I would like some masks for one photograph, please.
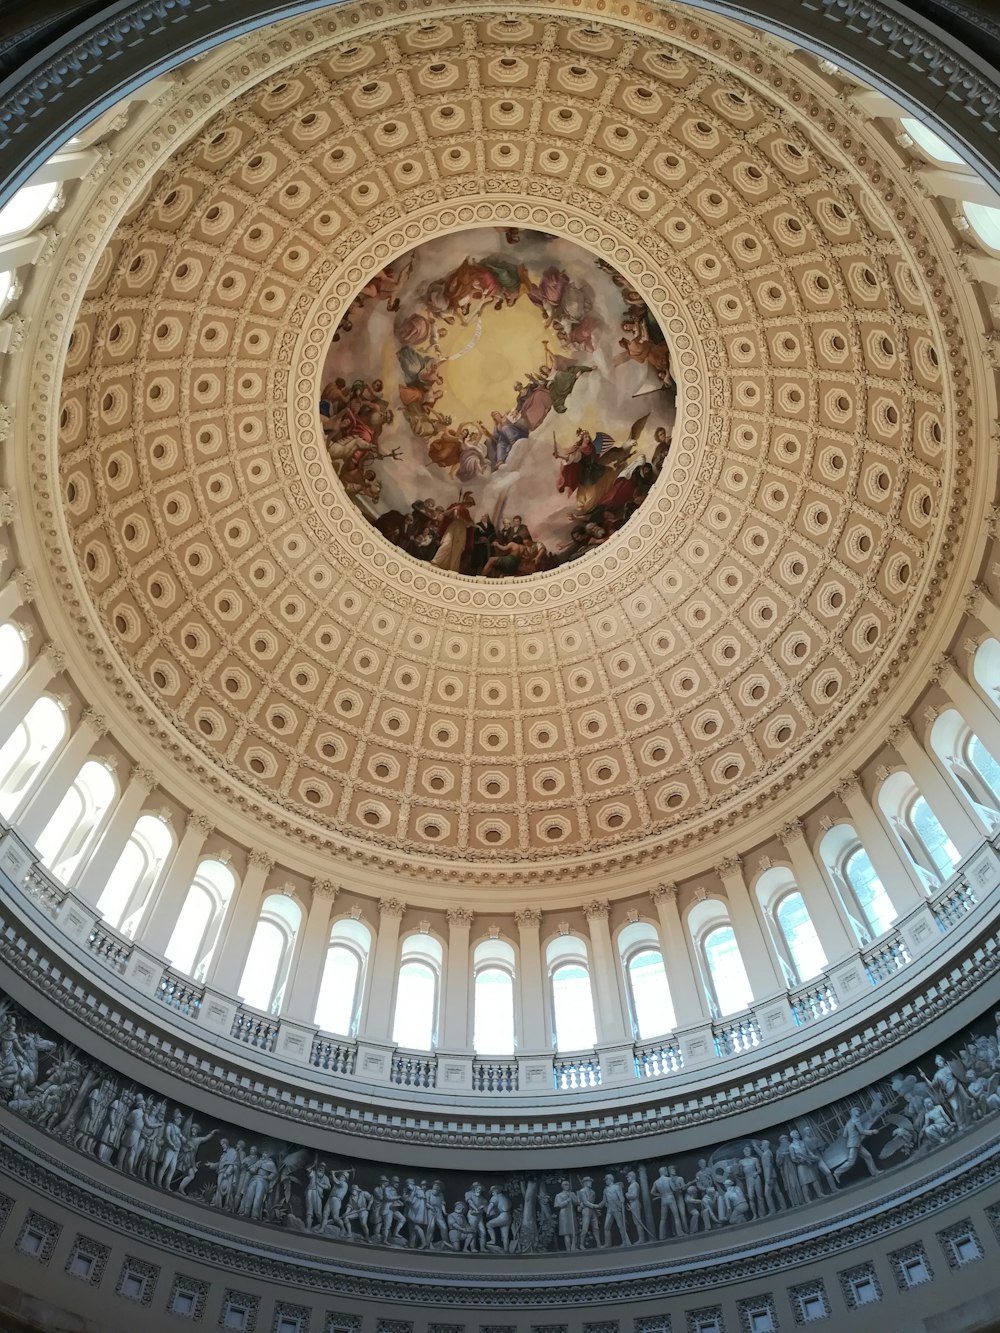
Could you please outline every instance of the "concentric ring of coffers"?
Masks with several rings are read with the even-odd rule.
[[[397,25],[313,54],[221,109],[207,131],[172,155],[98,259],[70,343],[58,420],[59,493],[77,567],[107,644],[206,771],[238,786],[272,821],[287,813],[351,847],[469,862],[569,857],[653,841],[666,851],[698,823],[711,829],[779,785],[850,717],[855,728],[915,645],[914,616],[932,611],[952,557],[970,423],[963,347],[931,246],[893,184],[892,169],[824,106],[809,124],[772,90],[785,73],[745,51],[748,81],[705,53],[712,35],[674,16],[671,44],[613,26],[535,13]],[[633,521],[578,565],[494,589],[388,549],[331,475],[318,414],[323,348],[363,284],[423,238],[489,222],[572,236],[587,249],[661,273],[680,385],[670,467]]]

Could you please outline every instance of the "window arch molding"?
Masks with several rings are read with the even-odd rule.
[[[746,1010],[752,1004],[752,993],[726,900],[720,897],[707,896],[692,903],[685,914],[684,920],[695,946],[695,955],[710,1013],[717,1018]]]
[[[971,673],[972,683],[996,714],[1000,718],[1000,640],[988,635],[979,644],[973,656]]]
[[[791,988],[804,984],[825,970],[828,962],[817,933],[807,901],[790,865],[780,863],[761,870],[753,884],[753,890],[761,907],[786,984]]]
[[[88,852],[95,844],[121,792],[112,764],[92,758],[85,761],[37,840],[36,848],[43,862],[58,880],[68,884]]]
[[[238,881],[230,865],[217,856],[206,856],[200,861],[188,889],[164,955],[172,966],[198,980],[204,980],[215,950],[228,907],[238,889]]]
[[[65,707],[50,694],[42,694],[32,704],[0,749],[0,815],[10,820],[15,819],[51,761],[68,739],[69,729]]]
[[[588,1051],[593,1050],[597,1040],[597,1014],[594,993],[593,967],[588,943],[583,936],[572,933],[554,935],[545,943],[543,952],[546,968],[545,1000],[547,1029],[553,1049],[559,1052]]]
[[[677,1017],[658,928],[652,921],[640,920],[622,925],[614,936],[620,967],[619,983],[624,991],[625,1011],[630,1020],[633,1034],[637,1040],[646,1041],[669,1033],[677,1027]]]
[[[471,970],[473,1022],[473,1048],[477,1054],[489,1056],[511,1056],[517,1051],[520,1026],[520,997],[518,991],[518,953],[513,943],[500,937],[488,938],[477,943],[473,950]]]
[[[260,904],[255,928],[245,962],[237,993],[250,1007],[275,1015],[281,1012],[288,981],[293,971],[298,942],[305,917],[304,908],[294,893],[272,890],[265,894]]]
[[[926,895],[933,893],[951,877],[960,861],[959,852],[944,829],[916,781],[907,769],[900,768],[886,776],[875,790],[875,805],[890,833],[916,872],[917,880]]]
[[[394,989],[392,1039],[396,1045],[413,1050],[428,1051],[436,1049],[439,1035],[446,949],[443,939],[430,931],[415,931],[404,936],[400,944]]]
[[[165,820],[149,812],[140,814],[96,904],[97,910],[109,924],[130,938],[134,938],[153,891],[171,858],[175,848],[174,834]]]
[[[374,936],[366,923],[347,915],[334,919],[330,926],[323,969],[315,1003],[313,1020],[322,1030],[345,1036],[356,1036],[371,981],[369,964]]]
[[[952,706],[942,711],[934,720],[928,735],[929,748],[953,788],[985,835],[989,836],[1000,827],[1000,764],[958,709]]]
[[[865,947],[891,928],[897,918],[897,913],[854,826],[849,819],[836,820],[820,840],[817,848],[821,867],[835,894],[839,897],[860,947]]]

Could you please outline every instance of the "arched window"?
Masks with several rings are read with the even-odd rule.
[[[474,1050],[481,1055],[512,1055],[516,1048],[514,1005],[515,954],[513,947],[507,942],[498,939],[482,941],[473,953],[474,1003]]]
[[[1000,208],[994,206],[966,201],[963,205],[965,215],[975,235],[989,249],[1000,252]]]
[[[841,900],[859,943],[864,946],[887,931],[896,920],[897,915],[890,899],[854,827],[846,822],[836,825],[826,833],[819,845],[820,858]]]
[[[758,877],[755,888],[774,942],[775,949],[789,986],[797,986],[826,970],[827,960],[807,907],[790,868],[773,866]]]
[[[166,959],[174,968],[199,980],[204,979],[218,940],[219,932],[236,884],[235,876],[228,866],[215,858],[208,858],[199,863],[165,952]]]
[[[333,923],[313,1021],[325,1031],[351,1036],[356,1033],[363,991],[365,973],[371,945],[371,932],[362,922],[347,918]]]
[[[939,136],[919,121],[911,117],[901,117],[900,126],[920,148],[930,157],[942,165],[966,165],[964,159],[957,153]]]
[[[279,1013],[292,960],[296,937],[302,918],[301,909],[294,899],[282,893],[273,893],[264,899],[237,993],[249,1006],[273,1014]]]
[[[432,1050],[436,1043],[443,950],[439,941],[431,935],[422,933],[408,936],[402,943],[398,976],[393,1031],[393,1040],[396,1045],[413,1050]]]
[[[898,841],[927,889],[934,889],[951,876],[959,860],[959,853],[909,773],[904,770],[889,775],[879,788],[878,799],[879,805]]]
[[[54,182],[23,186],[0,210],[0,242],[29,233],[55,205],[59,192],[59,184]]]
[[[640,1040],[647,1040],[673,1030],[677,1024],[657,931],[650,923],[636,922],[627,924],[619,933],[617,942],[621,960],[634,1035]]]
[[[141,815],[138,820],[120,857],[110,875],[97,904],[97,909],[108,924],[133,938],[153,888],[172,851],[173,837],[166,823],[155,815]]]
[[[750,1006],[753,996],[740,951],[724,902],[717,899],[707,898],[693,905],[688,915],[688,926],[693,938],[705,989],[714,1016],[721,1017],[744,1010]]]
[[[949,707],[936,718],[930,732],[931,747],[951,776],[962,797],[985,829],[992,832],[1000,823],[1000,765],[956,709]]]
[[[42,774],[43,770],[66,735],[67,727],[65,712],[53,698],[44,694],[33,704],[7,741],[0,749],[0,814],[9,819],[20,806]]]
[[[14,624],[7,622],[0,626],[0,698],[4,695],[23,670],[27,659],[25,641],[22,633]]]
[[[994,638],[986,638],[979,646],[973,659],[972,668],[973,678],[995,711],[1000,714],[1000,641]]]
[[[105,765],[94,760],[85,763],[38,839],[37,848],[41,859],[57,879],[67,882],[86,853],[96,840],[103,820],[117,795],[116,781]]]
[[[554,1046],[559,1051],[590,1051],[596,1044],[596,1027],[588,955],[585,943],[576,936],[567,935],[554,938],[548,945],[546,951],[549,979],[549,990]]]

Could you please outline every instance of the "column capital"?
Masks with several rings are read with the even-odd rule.
[[[380,915],[393,918],[400,919],[404,913],[406,905],[402,900],[392,897],[379,898],[378,905]]]
[[[521,930],[538,928],[541,920],[541,911],[536,908],[530,907],[519,910],[514,913],[514,918],[517,925]]]
[[[54,672],[59,672],[63,670],[65,666],[65,654],[54,641],[49,641],[42,646],[41,650],[41,654],[50,664]]]
[[[915,739],[910,719],[906,716],[902,716],[894,721],[890,726],[887,733],[889,741],[894,747],[906,740]]]
[[[607,900],[599,900],[595,899],[583,906],[583,911],[586,918],[590,922],[596,920],[607,920],[609,913],[609,904]]]
[[[10,522],[16,514],[18,509],[17,501],[13,492],[8,488],[0,487],[0,523],[5,524]]]
[[[147,792],[151,792],[157,785],[158,781],[156,774],[149,768],[142,766],[136,766],[131,771],[129,781],[139,787],[144,788]]]
[[[934,683],[939,684],[953,671],[957,670],[956,664],[950,653],[942,653],[934,662],[929,673],[929,677]]]
[[[723,859],[715,865],[716,872],[724,879],[728,876],[740,871],[742,866],[742,859],[738,856],[732,856]]]
[[[677,902],[679,893],[678,886],[672,881],[664,881],[659,883],[649,891],[649,895],[654,905],[667,901]]]
[[[36,584],[33,575],[28,571],[22,568],[18,568],[11,573],[11,579],[16,585],[23,601],[28,602],[32,601],[36,594]]]
[[[974,615],[979,611],[983,599],[988,597],[988,593],[982,584],[974,580],[970,583],[965,600],[965,607],[968,613]]]
[[[247,860],[248,865],[257,868],[268,871],[274,867],[274,858],[267,852],[261,849],[253,849],[249,852]]]
[[[317,878],[312,881],[312,891],[314,898],[328,900],[334,902],[340,890],[340,886],[329,879],[321,878]]]
[[[459,906],[447,910],[446,917],[448,924],[451,929],[468,929],[471,925],[474,914],[471,910],[465,907]]]
[[[87,708],[81,715],[81,724],[87,725],[97,738],[102,737],[108,733],[109,727],[105,716],[92,708]]]
[[[844,801],[850,796],[863,795],[863,788],[858,774],[850,771],[835,784],[834,791]]]
[[[207,837],[211,831],[213,826],[211,821],[203,814],[195,812],[189,813],[185,822],[185,830],[190,832],[199,834],[203,837]]]
[[[787,844],[791,840],[803,837],[803,825],[801,820],[793,819],[782,824],[778,831],[778,836],[781,841]]]

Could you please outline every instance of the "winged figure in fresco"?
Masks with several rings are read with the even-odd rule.
[[[575,511],[582,514],[599,504],[618,509],[634,496],[645,480],[642,470],[644,458],[633,457],[650,413],[633,422],[627,439],[617,447],[612,437],[603,431],[591,432],[582,427],[577,429],[575,438],[568,451],[563,451],[553,439],[553,454],[560,462],[558,490],[575,496]]]

